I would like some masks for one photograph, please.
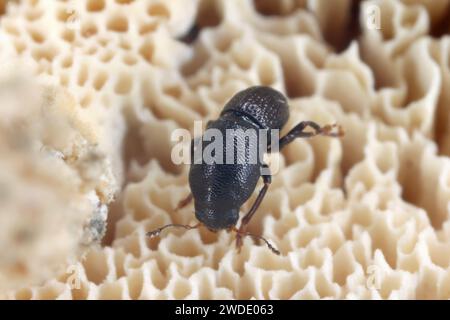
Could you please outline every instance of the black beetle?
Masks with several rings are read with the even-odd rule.
[[[258,156],[256,162],[249,162],[249,152],[235,153],[235,149],[231,150],[234,164],[195,162],[194,158],[195,140],[191,144],[191,165],[189,175],[189,182],[192,193],[185,199],[180,202],[178,208],[184,207],[194,198],[195,216],[200,222],[193,226],[177,224],[168,224],[146,234],[151,237],[159,235],[162,230],[169,227],[181,227],[187,229],[192,229],[203,225],[212,231],[216,231],[224,229],[237,232],[236,246],[240,249],[242,242],[242,236],[248,235],[257,239],[263,240],[274,253],[280,254],[267,240],[262,237],[251,234],[246,231],[247,226],[263,199],[271,182],[271,173],[261,174],[261,169],[265,168],[268,172],[268,167]],[[233,138],[234,145],[244,142],[245,151],[254,150],[257,154],[271,151],[270,134],[266,136],[267,143],[263,145],[259,136],[253,142],[244,135],[247,129],[270,131],[274,129],[281,130],[289,118],[289,109],[287,101],[283,94],[272,88],[263,86],[254,86],[237,93],[225,106],[217,120],[208,122],[207,129],[216,129],[225,136],[229,129],[242,129]],[[298,124],[279,140],[278,146],[280,150],[296,138],[308,138],[317,135],[322,135],[336,137],[344,135],[342,129],[336,125],[328,125],[321,127],[313,121],[303,121]],[[249,198],[253,192],[260,177],[263,178],[264,185],[248,213],[243,217],[239,229],[235,228],[239,218],[240,208]],[[223,151],[225,157],[228,149],[224,146]],[[309,127],[314,131],[303,131]],[[333,131],[334,126],[337,130]]]

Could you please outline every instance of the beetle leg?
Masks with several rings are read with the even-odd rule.
[[[339,137],[345,135],[341,127],[335,124],[331,125],[326,125],[321,127],[316,123],[312,121],[303,121],[298,124],[293,128],[283,137],[279,141],[279,148],[280,150],[285,146],[297,138],[309,138],[318,135],[328,136],[335,137]],[[302,131],[308,127],[312,128],[315,131],[311,132]],[[337,131],[333,131],[334,128],[337,128]]]
[[[243,237],[244,236],[249,236],[257,240],[261,240],[264,241],[267,246],[271,251],[277,255],[279,255],[281,254],[279,250],[272,245],[268,240],[261,236],[255,235],[251,233],[245,232],[246,233],[241,233],[236,227],[232,227],[227,231],[232,232],[236,232],[237,236]]]
[[[179,201],[179,202],[176,208],[175,207],[175,211],[177,211],[185,207],[191,203],[193,199],[193,196],[191,192],[187,197]]]
[[[187,44],[190,44],[196,40],[201,30],[201,28],[196,22],[186,34],[178,38],[178,40],[183,42]]]
[[[236,245],[239,251],[242,245],[242,235],[246,235],[246,229],[248,224],[263,200],[271,183],[271,175],[262,175],[263,180],[264,184],[263,188],[260,191],[255,201],[250,210],[243,218],[239,229],[237,234],[236,241]],[[267,164],[263,164],[263,167],[268,168]]]

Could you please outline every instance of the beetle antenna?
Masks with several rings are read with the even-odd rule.
[[[183,228],[187,230],[191,230],[197,228],[202,224],[200,223],[195,224],[197,225],[190,226],[192,225],[174,224],[168,224],[164,226],[151,231],[146,233],[146,236],[153,238],[159,236],[161,232],[165,229],[170,227]]]

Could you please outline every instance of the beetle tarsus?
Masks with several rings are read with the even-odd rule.
[[[191,192],[187,197],[179,201],[179,202],[176,208],[175,207],[175,211],[177,211],[185,207],[191,203],[193,199],[193,196]]]
[[[257,240],[262,240],[267,246],[274,254],[279,255],[281,254],[279,250],[274,247],[268,240],[261,236],[255,235],[251,233],[244,231],[243,230],[245,230],[245,227],[241,230],[242,227],[239,229],[234,228],[231,230],[236,232],[236,248],[239,254],[241,251],[241,247],[242,249],[243,242],[242,238],[245,236],[249,236]]]
[[[237,234],[236,235],[236,248],[239,254],[241,251],[241,250],[243,243],[242,238],[242,234],[237,231],[236,229]]]
[[[240,250],[242,246],[242,236],[249,236],[257,240],[262,240],[267,246],[274,254],[279,255],[281,254],[279,250],[274,247],[268,240],[261,236],[255,235],[247,232],[243,234],[238,233],[237,239],[236,240],[236,244],[238,247],[238,251],[240,254]],[[238,245],[238,238],[240,241],[240,245]]]
[[[344,135],[344,132],[340,125],[335,124],[331,125],[326,125],[321,127],[316,123],[312,121],[302,121],[294,127],[284,136],[279,140],[279,148],[280,150],[287,145],[297,138],[310,138],[318,135],[334,137],[340,137]],[[308,127],[314,130],[313,132],[309,131],[303,131]],[[269,145],[268,152],[272,151],[271,150]],[[334,128],[337,128],[337,131],[333,131]]]

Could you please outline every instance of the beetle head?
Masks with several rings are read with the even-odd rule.
[[[212,231],[216,231],[224,229],[228,229],[236,225],[239,218],[239,208],[227,208],[219,206],[214,208],[206,207],[199,208],[196,206],[195,214],[197,219],[205,226]]]

